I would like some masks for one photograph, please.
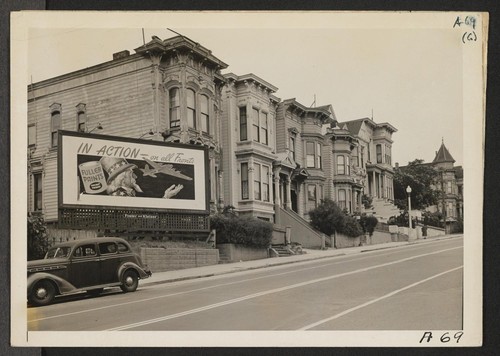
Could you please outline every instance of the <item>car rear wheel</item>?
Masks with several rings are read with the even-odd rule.
[[[32,305],[38,306],[42,306],[50,304],[53,300],[55,296],[56,292],[54,285],[50,282],[46,280],[38,281],[33,288],[29,297],[29,300]]]
[[[128,270],[123,274],[122,281],[122,285],[119,287],[121,288],[123,292],[133,292],[137,289],[138,285],[138,276],[136,272],[132,270]]]

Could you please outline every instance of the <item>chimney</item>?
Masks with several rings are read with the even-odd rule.
[[[124,50],[113,54],[113,60],[117,60],[125,58],[129,56],[130,54],[131,53],[127,50]]]

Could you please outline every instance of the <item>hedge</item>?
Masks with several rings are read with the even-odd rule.
[[[267,247],[271,244],[273,229],[273,225],[269,222],[264,221],[253,217],[244,217],[217,215],[215,215],[210,218],[211,229],[216,229],[216,239],[217,243],[231,243],[257,247]]]

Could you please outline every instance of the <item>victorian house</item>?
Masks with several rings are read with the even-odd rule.
[[[443,141],[433,160],[432,165],[438,173],[434,188],[440,192],[439,198],[437,206],[431,207],[430,211],[438,211],[442,213],[445,218],[445,221],[453,221],[463,219],[463,168],[460,166],[454,166],[455,161],[454,159],[446,147]]]
[[[292,99],[282,100],[276,96],[277,87],[254,74],[220,73],[229,66],[215,57],[209,49],[183,36],[163,40],[155,37],[132,54],[127,51],[115,53],[111,61],[28,85],[28,162],[29,190],[28,212],[42,213],[53,230],[58,228],[57,163],[58,130],[69,130],[149,140],[207,146],[209,151],[209,196],[211,212],[219,211],[225,206],[233,206],[240,215],[249,215],[295,229],[300,234],[314,234],[308,226],[308,212],[326,198],[331,198],[350,213],[363,212],[362,196],[372,196],[382,207],[393,199],[391,158],[392,134],[397,130],[388,123],[378,124],[367,118],[338,124],[332,105],[308,107]],[[375,209],[374,213],[381,214],[383,210]]]
[[[209,146],[210,188],[210,209],[215,212],[220,199],[221,183],[221,139],[220,135],[221,105],[221,91],[227,80],[219,72],[228,65],[212,55],[211,51],[181,35],[163,41],[155,37],[148,43],[135,49],[135,54],[124,51],[113,54],[113,59],[104,63],[29,85],[28,90],[28,176],[29,187],[28,212],[42,213],[51,228],[57,228],[57,145],[58,130],[70,130],[149,140],[176,142]]]

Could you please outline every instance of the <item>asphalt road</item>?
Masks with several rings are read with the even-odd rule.
[[[118,289],[113,289],[98,297],[82,296],[66,298],[46,307],[28,308],[28,330],[98,331],[103,330],[165,331],[210,330],[421,330],[456,330],[462,328],[463,237],[435,242],[317,260],[187,281],[141,287],[136,292],[125,294]]]

